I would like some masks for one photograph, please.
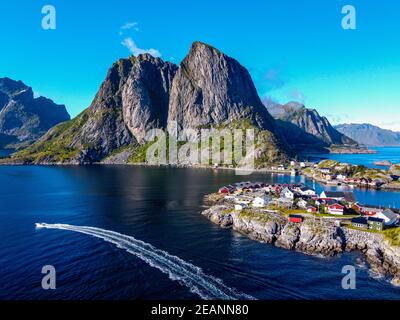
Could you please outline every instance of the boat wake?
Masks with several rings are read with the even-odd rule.
[[[204,273],[202,269],[175,256],[171,255],[165,251],[155,248],[152,245],[136,239],[134,237],[103,229],[93,227],[81,226],[76,226],[65,224],[56,224],[36,223],[36,228],[56,229],[73,231],[93,236],[102,239],[107,242],[115,244],[119,248],[123,249],[144,261],[151,266],[168,275],[171,280],[177,281],[189,288],[191,292],[197,294],[201,298],[207,300],[228,300],[253,299],[253,297],[236,291],[235,289],[227,286],[219,279]]]

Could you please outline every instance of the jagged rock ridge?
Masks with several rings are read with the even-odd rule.
[[[330,123],[326,117],[320,116],[318,112],[314,109],[308,109],[302,104],[295,102],[291,102],[284,105],[276,104],[269,104],[267,107],[272,116],[277,120],[280,130],[287,140],[290,145],[301,146],[304,150],[311,147],[320,148],[328,147],[332,145],[357,145],[357,142],[336,130]]]
[[[200,42],[194,42],[189,53],[182,62],[173,82],[170,101],[168,123],[176,121],[180,127],[193,128],[208,125],[228,123],[240,119],[250,119],[257,127],[274,131],[274,123],[273,119],[263,105],[258,95],[248,71],[235,60],[227,56],[215,48]]]
[[[284,146],[275,132],[274,120],[263,105],[247,70],[235,60],[206,44],[195,42],[192,46],[189,53],[179,66],[145,54],[120,60],[113,64],[90,107],[70,122],[57,126],[31,147],[13,156],[13,160],[25,163],[89,163],[98,162],[118,152],[127,152],[126,147],[132,148],[134,154],[143,144],[143,134],[151,128],[170,129],[177,123],[178,129],[236,125],[243,120],[260,131],[260,139],[255,153],[260,161],[272,161],[285,157]]]
[[[64,105],[55,104],[52,100],[42,97],[35,98],[32,89],[20,81],[15,81],[9,78],[0,78],[0,148],[4,148],[10,146],[26,145],[32,143],[49,130],[50,128],[59,123],[71,119]]]
[[[335,126],[338,131],[348,136],[359,143],[363,145],[370,146],[400,146],[400,132],[396,132],[391,130],[383,129],[379,127],[369,124],[355,124],[342,124]]]

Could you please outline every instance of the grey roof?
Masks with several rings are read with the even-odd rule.
[[[369,221],[377,222],[380,223],[384,223],[384,220],[379,218],[369,217],[368,220]]]
[[[324,190],[325,195],[329,198],[345,198],[345,193],[343,192],[326,191],[325,191]]]
[[[364,224],[366,225],[367,223],[367,219],[366,219],[362,217],[356,217],[352,219],[351,222],[354,223],[360,224]]]
[[[386,216],[389,220],[394,220],[398,218],[398,215],[396,214],[391,210],[390,209],[387,209],[381,213]]]

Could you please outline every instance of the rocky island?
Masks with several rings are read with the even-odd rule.
[[[223,228],[231,228],[255,240],[271,244],[284,249],[294,250],[308,254],[328,257],[345,252],[356,250],[363,252],[372,272],[381,275],[389,275],[393,277],[392,282],[396,286],[400,285],[400,227],[392,227],[380,231],[369,229],[363,229],[356,224],[356,214],[335,216],[331,214],[322,214],[309,209],[297,210],[285,208],[270,198],[275,191],[266,195],[262,189],[277,190],[275,186],[262,187],[259,183],[246,190],[246,196],[235,191],[228,193],[223,189],[216,193],[205,196],[204,201],[208,208],[202,212],[202,215]],[[263,198],[265,202],[258,202],[258,198]],[[246,204],[243,197],[249,199]],[[279,193],[285,192],[283,188]],[[301,219],[293,219],[294,216]]]

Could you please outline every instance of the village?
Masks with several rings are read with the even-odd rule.
[[[343,186],[347,186],[350,188],[356,188],[379,189],[387,187],[390,188],[397,189],[399,185],[400,174],[397,169],[397,166],[387,170],[372,168],[368,168],[363,166],[346,163],[341,163],[337,161],[329,160],[324,160],[319,163],[301,162],[292,161],[289,166],[293,172],[302,174],[317,181],[328,185]]]
[[[399,210],[392,208],[387,208],[371,205],[358,203],[356,198],[353,192],[331,191],[323,191],[319,196],[314,189],[302,184],[268,184],[260,182],[242,182],[221,187],[218,191],[219,197],[223,198],[223,202],[233,211],[239,212],[252,211],[259,213],[276,213],[287,217],[288,221],[294,223],[301,223],[307,218],[311,218],[328,219],[333,220],[336,225],[340,226],[344,224],[351,227],[365,230],[378,231],[399,226],[400,222]]]
[[[278,173],[289,174],[293,176],[299,175],[303,175],[316,181],[327,185],[338,186],[346,186],[350,188],[383,189],[400,189],[400,176],[399,165],[394,165],[387,170],[374,168],[369,168],[359,165],[354,165],[331,160],[324,160],[318,163],[307,161],[298,162],[298,161],[293,160],[288,164],[281,164],[276,166],[272,166],[269,171]]]

